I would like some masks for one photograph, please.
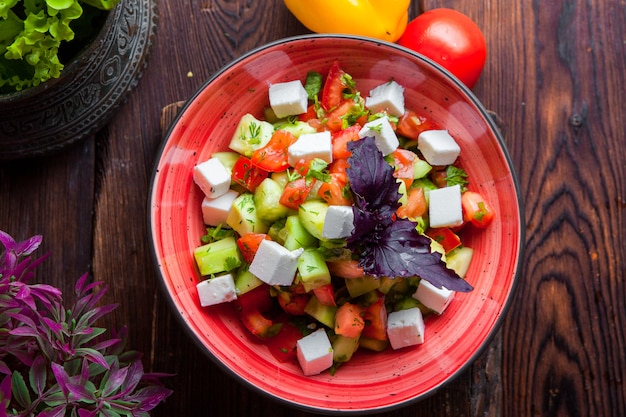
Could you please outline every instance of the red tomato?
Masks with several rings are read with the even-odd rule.
[[[379,296],[378,300],[365,308],[363,315],[365,321],[365,325],[361,335],[362,337],[380,340],[388,340],[387,333],[387,321],[388,316],[383,296]]]
[[[352,94],[355,93],[354,85],[346,82],[346,72],[341,67],[339,62],[335,61],[332,65],[327,75],[322,92],[321,103],[322,107],[327,111],[329,111],[337,106],[344,101],[344,93]]]
[[[327,114],[323,122],[325,127],[332,132],[338,132],[344,128],[344,117],[357,105],[353,99],[346,99],[338,104],[334,109]]]
[[[232,169],[232,180],[245,188],[251,192],[253,192],[264,179],[268,177],[269,172],[258,167],[253,164],[250,159],[242,155],[238,159],[235,163]]]
[[[251,263],[262,241],[266,239],[271,241],[271,239],[267,234],[253,233],[248,233],[237,239],[237,244],[244,259],[247,263]]]
[[[402,46],[409,48],[432,59],[448,70],[463,82],[467,87],[472,88],[480,76],[486,60],[486,43],[480,28],[467,16],[455,10],[444,8],[437,8],[425,12],[410,22],[398,42]]]
[[[463,215],[466,222],[470,222],[475,226],[481,228],[487,227],[491,222],[495,216],[495,213],[489,204],[479,192],[467,191],[463,193],[461,202],[462,202]]]
[[[327,264],[330,271],[333,276],[344,278],[360,278],[364,276],[363,268],[359,267],[357,260],[338,260],[336,261],[328,261]]]
[[[399,119],[397,124],[396,133],[412,140],[416,140],[418,136],[422,131],[429,130],[435,130],[440,128],[433,122],[425,117],[419,115],[413,111],[407,110]]]
[[[266,339],[265,343],[272,354],[280,363],[290,362],[296,359],[297,355],[296,345],[298,340],[302,338],[303,336],[302,332],[294,325],[288,322],[285,322],[278,333],[274,336]]]
[[[362,128],[360,124],[356,124],[351,126],[346,129],[333,132],[332,137],[332,154],[333,160],[346,159],[350,157],[352,153],[348,150],[347,145],[349,142],[356,141],[360,139],[359,132]]]
[[[305,293],[303,294],[294,294],[289,291],[279,291],[277,297],[279,304],[285,312],[293,316],[297,316],[306,315],[304,310],[310,298],[310,294]]]
[[[260,168],[270,172],[280,172],[285,170],[289,167],[288,158],[288,147],[296,141],[296,137],[288,131],[279,129],[275,131],[271,138],[266,145],[259,149],[255,150],[251,158],[252,163]]]
[[[348,180],[346,174],[342,173],[330,173],[331,181],[322,183],[318,191],[319,196],[330,205],[335,205],[350,206],[354,203],[351,195],[346,188]]]
[[[365,323],[361,315],[364,309],[359,305],[347,302],[338,307],[335,317],[335,324],[334,329],[336,334],[342,335],[346,337],[355,338],[359,337],[364,327]]]
[[[404,218],[415,219],[425,214],[428,208],[427,203],[425,197],[423,188],[410,188],[408,192],[407,199],[407,203],[403,205],[398,208],[397,213],[398,217]]]
[[[314,295],[319,301],[323,305],[332,306],[336,306],[334,286],[331,284],[327,284],[320,287],[315,288],[312,290]]]
[[[425,233],[430,237],[437,242],[441,244],[445,251],[447,253],[461,245],[461,240],[457,234],[453,232],[450,228],[445,227],[441,228],[431,228]]]
[[[296,211],[302,203],[306,200],[313,186],[314,181],[309,181],[308,185],[306,180],[304,178],[299,178],[288,183],[285,187],[279,201],[283,205]]]
[[[414,178],[414,163],[417,156],[414,152],[401,148],[397,148],[393,153],[394,163],[395,169],[393,174],[395,178],[403,180],[405,182],[407,189],[410,187],[413,182]]]

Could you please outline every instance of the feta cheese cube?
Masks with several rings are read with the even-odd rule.
[[[218,197],[214,198],[205,197],[201,205],[202,215],[203,213],[203,220],[206,225],[213,226],[217,226],[221,224],[225,224],[234,200],[240,194],[233,190],[228,190],[226,193]]]
[[[419,301],[425,306],[438,314],[442,314],[443,312],[454,298],[455,292],[444,287],[440,288],[436,287],[428,281],[421,279],[416,291],[412,297]]]
[[[432,190],[429,193],[429,219],[431,227],[452,227],[461,225],[463,222],[460,185],[456,185]]]
[[[404,88],[393,80],[376,87],[369,92],[369,97],[366,98],[365,105],[372,113],[386,112],[391,115],[399,117],[403,115],[405,111],[404,102]]]
[[[272,84],[269,88],[269,97],[270,105],[275,114],[278,118],[282,118],[291,115],[301,114],[307,112],[308,99],[308,95],[300,80],[294,80],[294,81]]]
[[[234,278],[231,274],[226,274],[202,281],[196,285],[196,287],[200,301],[201,306],[203,307],[231,301],[237,298],[235,287]]]
[[[326,332],[321,328],[301,339],[296,342],[297,358],[305,376],[318,374],[332,366],[333,362],[333,350]]]
[[[415,307],[409,309],[396,311],[389,314],[388,319],[388,327],[387,332],[392,349],[398,349],[409,346],[420,344],[424,343],[424,333],[425,327],[422,314],[419,308]]]
[[[222,163],[219,159],[213,157],[195,166],[193,172],[193,179],[194,181],[208,198],[216,198],[224,194],[230,189],[231,179],[231,175],[227,168]]]
[[[374,137],[376,145],[383,155],[386,156],[395,151],[399,145],[399,141],[386,115],[385,116],[369,122],[365,124],[359,132],[359,138],[369,137]]]
[[[332,147],[331,134],[328,130],[323,132],[309,133],[303,134],[299,136],[295,143],[288,147],[288,162],[291,166],[295,166],[302,159],[309,161],[315,158],[320,158],[328,163],[332,163]]]
[[[418,139],[418,147],[428,163],[432,165],[448,165],[454,163],[460,153],[461,149],[454,139],[447,130],[428,130],[419,134]]]
[[[249,267],[249,271],[258,278],[269,285],[275,285],[288,286],[292,284],[297,270],[298,258],[305,249],[301,248],[291,251],[274,241],[263,240],[260,245]]]
[[[352,206],[346,206],[330,205],[326,213],[322,233],[322,237],[326,239],[338,239],[350,236],[354,227],[354,216]]]

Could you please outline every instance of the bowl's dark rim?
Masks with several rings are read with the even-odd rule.
[[[257,392],[276,401],[307,412],[329,415],[364,415],[390,411],[405,407],[431,396],[470,367],[492,341],[504,321],[514,297],[522,271],[525,237],[525,224],[524,209],[519,180],[506,144],[500,131],[487,110],[469,88],[443,67],[425,56],[397,44],[365,37],[339,34],[310,34],[279,39],[254,49],[225,65],[211,76],[185,103],[169,127],[156,155],[148,196],[148,231],[150,238],[151,253],[156,271],[160,278],[159,283],[178,320],[182,323],[185,330],[200,349],[204,353],[216,364],[227,373]],[[209,352],[183,319],[172,297],[168,291],[161,273],[160,263],[156,255],[152,224],[152,200],[155,189],[155,180],[159,172],[158,167],[163,155],[163,151],[174,128],[187,109],[202,91],[215,79],[238,63],[261,51],[283,44],[298,41],[319,39],[322,38],[349,39],[392,47],[410,55],[442,72],[466,94],[483,116],[497,140],[504,155],[512,177],[518,203],[519,231],[520,238],[517,261],[513,280],[508,296],[503,305],[501,311],[488,335],[467,362],[431,390],[407,400],[389,406],[367,409],[331,409],[314,407],[296,403],[265,391],[234,372]]]

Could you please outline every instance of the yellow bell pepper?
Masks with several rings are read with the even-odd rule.
[[[311,31],[318,33],[334,33],[349,34],[370,37],[392,42],[398,40],[406,28],[408,21],[408,8],[411,0],[284,0],[285,5],[298,20]]]

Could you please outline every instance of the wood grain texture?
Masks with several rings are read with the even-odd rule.
[[[484,30],[489,52],[485,69],[473,92],[500,119],[521,186],[527,224],[524,270],[504,325],[475,365],[425,401],[405,408],[375,415],[392,417],[449,416],[622,416],[626,410],[626,390],[623,379],[626,368],[626,246],[624,242],[626,203],[626,103],[626,3],[622,0],[566,0],[519,2],[491,0],[424,0],[424,8],[451,7],[467,14]],[[41,253],[52,251],[52,256],[38,269],[38,279],[62,288],[70,298],[75,280],[85,272],[110,286],[107,301],[119,302],[119,308],[102,324],[114,327],[128,325],[131,347],[144,352],[146,369],[174,373],[167,383],[176,392],[152,414],[160,416],[313,416],[278,403],[232,379],[196,347],[181,326],[161,292],[151,258],[147,229],[147,200],[152,167],[163,133],[162,109],[169,104],[188,99],[216,71],[231,60],[266,42],[308,32],[278,0],[193,0],[187,1],[159,0],[159,30],[147,68],[137,88],[103,131],[57,155],[0,165],[0,228],[21,239],[36,233],[45,235]],[[420,2],[413,1],[410,15],[415,16]]]

